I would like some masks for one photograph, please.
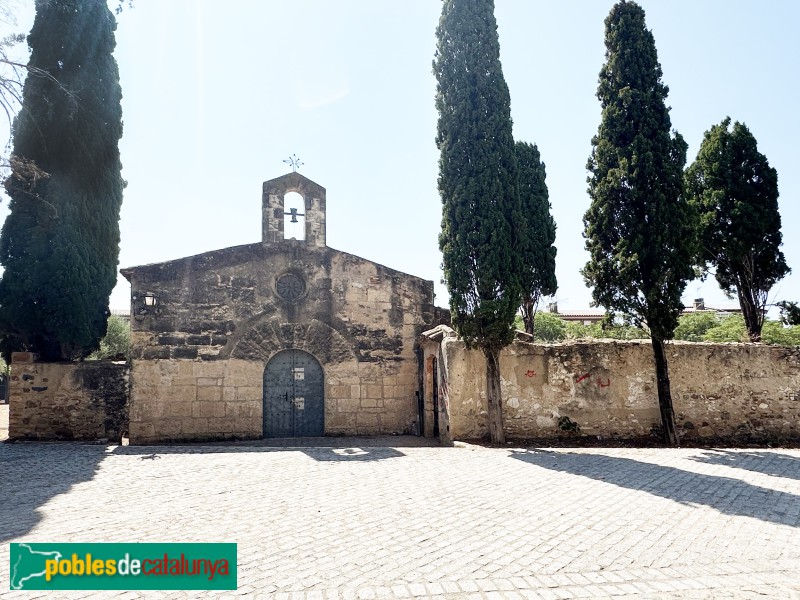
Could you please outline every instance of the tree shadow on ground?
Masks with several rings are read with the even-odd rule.
[[[253,440],[239,440],[219,442],[185,442],[156,446],[118,446],[111,452],[117,454],[140,455],[145,459],[155,457],[159,454],[194,453],[268,452],[300,451],[317,461],[360,462],[398,458],[407,456],[399,448],[442,447],[438,439],[406,435],[397,436],[341,437],[316,437],[268,438]]]
[[[140,456],[142,460],[154,460],[163,455],[186,454],[252,453],[270,453],[301,452],[317,461],[328,462],[365,462],[405,457],[404,453],[393,447],[365,445],[354,443],[351,438],[349,446],[338,444],[334,446],[317,447],[307,446],[276,446],[228,444],[206,445],[202,444],[190,445],[148,446],[119,446],[111,450],[111,454]]]
[[[800,457],[776,452],[762,451],[741,451],[721,450],[715,449],[690,458],[695,461],[708,464],[722,465],[773,476],[800,480]]]
[[[108,448],[104,445],[72,443],[46,443],[30,442],[0,443],[0,543],[21,538],[33,530],[41,520],[39,509],[53,498],[69,492],[73,486],[93,479],[105,457],[110,454],[139,456],[143,460],[159,459],[160,455],[175,454],[247,453],[260,452],[302,452],[314,460],[325,462],[364,462],[406,457],[404,453],[395,447],[436,447],[438,442],[418,438],[406,439],[400,436],[377,438],[312,438],[303,438],[303,446],[298,446],[298,439],[286,440],[259,441],[246,444],[234,442],[211,445],[151,446],[118,446]],[[311,446],[323,442],[326,446]]]
[[[623,457],[586,453],[555,452],[544,450],[514,450],[511,457],[544,468],[589,478],[637,491],[642,491],[687,505],[702,504],[725,514],[750,517],[769,522],[796,527],[800,526],[800,512],[797,508],[800,497],[793,494],[753,485],[737,479],[696,473],[672,467],[638,461]]]
[[[105,445],[89,445],[69,443],[19,443],[0,443],[0,543],[26,535],[42,520],[38,509],[55,497],[68,492],[73,486],[93,479],[106,453]]]

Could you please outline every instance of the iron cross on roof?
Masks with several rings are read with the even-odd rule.
[[[304,164],[294,153],[287,159],[282,161],[292,166],[293,172],[296,172],[299,167]]]

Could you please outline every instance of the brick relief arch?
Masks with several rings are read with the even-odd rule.
[[[341,334],[329,326],[317,320],[312,320],[308,323],[282,323],[275,317],[255,326],[241,337],[232,349],[230,357],[236,359],[266,362],[276,353],[285,349],[298,349],[312,354],[323,364],[333,364],[353,361],[357,360],[352,344]]]

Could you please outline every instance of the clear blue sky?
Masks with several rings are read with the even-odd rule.
[[[281,162],[294,152],[305,162],[300,171],[327,189],[328,245],[437,282],[437,304],[447,306],[437,241],[441,212],[437,188],[435,82],[431,69],[441,3],[435,0],[382,1],[370,0],[229,0],[138,0],[119,17],[117,56],[123,92],[125,130],[121,148],[127,187],[122,211],[120,267],[151,263],[261,240],[261,183],[291,170]],[[747,124],[779,175],[785,254],[794,272],[773,290],[774,299],[800,299],[800,241],[795,224],[800,216],[800,128],[797,105],[800,69],[800,3],[784,0],[642,0],[649,28],[653,31],[669,94],[673,125],[689,142],[689,162],[695,158],[704,131],[728,115]],[[583,248],[582,217],[588,206],[585,166],[601,112],[594,92],[604,56],[603,23],[613,1],[496,0],[503,69],[511,92],[515,138],[537,143],[547,166],[547,181],[558,231],[558,298],[560,309],[588,308],[591,297],[578,272],[588,257]],[[712,280],[689,283],[683,301],[702,295],[708,304],[732,306]],[[122,278],[111,299],[111,308],[128,308],[129,290]],[[22,7],[17,30],[28,31],[33,14]]]

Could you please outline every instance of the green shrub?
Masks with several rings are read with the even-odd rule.
[[[118,357],[128,359],[130,355],[131,341],[130,325],[127,321],[117,316],[111,315],[108,320],[107,332],[100,342],[100,348],[88,357],[89,360],[99,360]]]
[[[585,325],[579,322],[563,320],[555,314],[544,312],[537,312],[534,321],[535,325],[534,336],[535,341],[556,342],[566,340],[579,340],[608,338],[622,340],[649,339],[649,333],[634,326],[617,323],[605,327],[600,323]],[[718,343],[731,342],[749,342],[741,315],[722,316],[711,311],[682,315],[675,331],[675,340]],[[766,320],[762,331],[762,342],[766,344],[789,346],[800,346],[800,326],[783,326],[780,321]],[[518,316],[515,322],[517,329],[525,331],[522,319]]]
[[[800,325],[790,326],[785,327],[778,321],[766,320],[762,329],[762,342],[769,344],[788,346],[800,346]]]
[[[707,332],[720,324],[720,320],[716,313],[710,312],[700,312],[684,315],[679,318],[679,322],[674,333],[674,339],[686,341],[699,342],[704,340],[704,336]]]
[[[534,320],[534,339],[538,341],[555,342],[564,340],[566,336],[567,323],[556,315],[551,313],[538,311],[535,315]]]
[[[723,342],[744,342],[749,341],[746,332],[743,318],[739,315],[733,315],[719,319],[717,325],[707,330],[702,336],[703,341],[722,343]]]

